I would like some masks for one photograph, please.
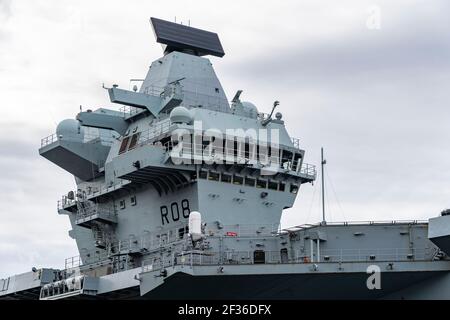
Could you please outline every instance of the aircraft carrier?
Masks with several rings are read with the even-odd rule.
[[[67,190],[57,204],[58,214],[67,216],[71,224],[69,235],[76,243],[80,256],[67,258],[63,269],[35,269],[0,280],[0,299],[258,299],[450,299],[450,210],[434,214],[428,221],[328,222],[280,228],[280,219],[284,209],[291,208],[303,185],[307,188],[317,179],[316,166],[304,163],[305,153],[299,141],[288,134],[283,116],[277,109],[278,101],[267,103],[270,114],[262,113],[253,103],[240,100],[245,94],[239,89],[229,101],[207,55],[221,57],[226,54],[216,33],[158,19],[150,18],[156,39],[163,47],[163,55],[152,63],[145,78],[128,91],[115,85],[104,88],[117,108],[80,111],[75,118],[61,121],[52,135],[42,139],[39,154],[74,176],[77,190]]]

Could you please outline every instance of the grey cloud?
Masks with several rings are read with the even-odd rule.
[[[2,24],[10,17],[12,13],[11,10],[11,1],[13,0],[0,0],[0,24]],[[4,32],[3,27],[1,28],[0,29],[0,38],[1,42],[3,42],[7,39],[7,35],[5,31]],[[1,50],[0,53],[1,55]],[[0,71],[2,70],[1,68]]]
[[[300,42],[279,48],[268,48],[259,56],[227,66],[228,79],[235,83],[250,84],[250,90],[257,93],[251,98],[260,101],[277,98],[283,102],[280,108],[290,133],[301,138],[302,147],[306,149],[308,162],[319,163],[319,147],[324,144],[329,162],[329,169],[344,207],[350,208],[350,215],[359,219],[379,219],[385,217],[417,217],[428,218],[439,213],[448,203],[450,173],[448,167],[450,134],[447,123],[450,118],[450,110],[447,105],[450,98],[448,89],[450,64],[450,24],[440,22],[445,19],[446,11],[437,12],[435,18],[427,17],[425,22],[415,26],[412,21],[421,19],[414,15],[394,26],[376,31],[357,31],[337,37],[328,37],[319,41]],[[284,218],[288,222],[304,218],[309,208],[314,188],[305,185],[295,206],[296,217]],[[355,211],[358,205],[363,210]]]
[[[11,4],[12,0],[0,0],[0,13],[5,17],[9,17],[11,14]]]
[[[316,43],[301,43],[271,51],[270,55],[266,54],[247,61],[241,61],[233,70],[237,75],[272,83],[279,81],[291,85],[314,86],[318,84],[339,87],[345,86],[350,81],[356,77],[364,84],[371,84],[375,80],[373,76],[400,78],[404,76],[420,76],[431,72],[444,73],[450,69],[450,44],[448,40],[450,36],[450,27],[439,30],[425,29],[414,32],[382,30],[361,32],[351,37],[343,36],[338,38],[326,39]]]

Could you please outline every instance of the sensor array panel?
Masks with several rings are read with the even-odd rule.
[[[218,36],[216,33],[211,32],[159,19],[151,17],[151,21],[157,42],[166,46],[165,53],[175,51],[188,52],[199,56],[210,55],[221,57],[223,57],[225,54]]]

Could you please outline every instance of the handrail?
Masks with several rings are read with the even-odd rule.
[[[103,217],[112,218],[118,217],[117,216],[117,212],[115,207],[113,206],[108,207],[102,206],[96,203],[92,203],[87,206],[83,208],[78,210],[76,217],[76,223],[77,223],[81,220],[91,217],[95,215],[99,215]],[[86,200],[85,202],[81,202],[86,204]]]
[[[137,145],[142,146],[146,144],[151,140],[161,135],[169,132],[170,130],[171,123],[169,119],[166,119],[159,122],[150,128],[146,130],[140,132],[139,138],[137,144]]]
[[[421,224],[427,224],[429,220],[395,220],[383,221],[354,221],[332,222],[327,222],[324,224],[323,222],[311,224],[306,224],[300,225],[284,228],[280,231],[293,232],[323,226],[337,226],[360,225],[387,225],[410,224],[414,224],[412,225]]]
[[[280,223],[274,224],[246,224],[226,225],[220,226],[220,229],[215,228],[213,229],[209,229],[206,227],[205,233],[210,236],[240,237],[252,237],[271,236],[275,236],[279,234],[280,230]]]
[[[202,157],[203,160],[208,161],[220,161],[233,162],[245,164],[261,164],[260,155],[255,151],[247,152],[238,146],[237,148],[233,147],[213,146],[211,147],[202,143],[181,142],[181,147],[175,149],[174,147],[179,145],[174,145],[173,141],[169,141],[160,146],[165,149],[166,152],[170,152],[171,157],[177,158],[181,158],[189,160],[193,157]],[[315,165],[303,163],[299,169],[294,163],[290,162],[286,163],[284,167],[281,161],[281,155],[278,157],[264,155],[269,163],[268,166],[275,165],[281,169],[295,172],[315,178],[316,176],[316,169]]]
[[[85,200],[88,200],[95,196],[104,192],[107,192],[111,190],[115,190],[120,187],[127,184],[131,183],[131,182],[123,180],[120,181],[120,182],[114,185],[106,186],[108,185],[102,185],[95,187],[91,187],[93,186],[88,187],[87,190],[80,189],[77,191],[73,191],[74,195],[76,196],[80,192],[85,196]],[[76,204],[77,200],[68,198],[67,195],[63,195],[61,200],[58,201],[57,205],[59,210],[72,206]],[[91,188],[90,190],[88,189]]]
[[[41,148],[63,139],[68,139],[69,140],[73,138],[77,142],[82,136],[83,138],[82,142],[85,143],[89,143],[97,139],[100,139],[101,143],[102,143],[109,146],[113,144],[115,140],[115,137],[110,135],[100,134],[86,133],[82,135],[61,135],[59,136],[55,133],[52,134],[41,139]]]
[[[107,250],[108,255],[111,256],[115,254],[120,254],[126,252],[135,252],[144,251],[148,252],[157,249],[161,248],[174,243],[178,241],[182,241],[184,238],[184,236],[187,232],[187,225],[181,225],[181,226],[159,232],[149,232],[143,236],[137,237],[131,237],[127,239],[122,239],[108,245]],[[183,230],[181,234],[179,230]]]
[[[81,256],[76,256],[65,259],[65,263],[66,269],[84,265],[97,263],[117,254],[129,253],[143,251],[148,252],[169,246],[179,241],[184,241],[184,236],[188,231],[187,225],[180,225],[178,227],[159,232],[150,232],[139,237],[131,237],[127,239],[122,239],[108,245],[106,251],[98,254],[97,250],[83,254],[85,262],[83,264]],[[206,229],[205,234],[209,236],[238,237],[269,237],[276,236],[280,231],[279,224],[266,224],[262,225],[250,224],[227,225],[220,226],[220,229]],[[182,234],[179,230],[183,230]]]
[[[311,253],[307,253],[297,250],[283,253],[280,251],[261,251],[261,256],[256,256],[254,251],[230,251],[216,252],[194,251],[180,252],[174,253],[169,257],[162,256],[157,259],[153,257],[146,259],[142,262],[142,271],[144,272],[157,270],[175,265],[188,266],[228,265],[269,264],[293,264],[324,263],[332,263],[376,262],[421,261],[432,261],[432,255],[429,248],[375,248],[371,249],[367,248],[353,249],[335,249],[321,250],[321,256],[317,257],[314,252],[311,261]]]

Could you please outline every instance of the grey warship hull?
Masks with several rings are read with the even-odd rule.
[[[87,287],[46,297],[52,299],[130,299],[171,300],[262,300],[367,299],[450,299],[450,261],[446,260],[433,241],[440,244],[444,250],[449,250],[446,244],[450,237],[449,227],[444,235],[442,226],[449,226],[450,215],[431,219],[430,223],[413,221],[409,222],[381,222],[304,226],[302,230],[290,231],[291,247],[296,248],[295,238],[311,241],[309,237],[320,233],[327,234],[328,240],[323,240],[319,253],[316,246],[312,252],[296,256],[295,248],[286,258],[282,253],[266,252],[265,260],[246,259],[251,252],[235,252],[232,256],[222,253],[187,252],[175,260],[171,258],[151,264],[145,263],[141,267],[96,277],[94,284],[85,283]],[[31,287],[27,287],[23,277],[18,276],[2,298],[12,299],[25,298],[37,299],[42,296],[43,283],[37,282]],[[372,237],[377,239],[367,240],[386,244],[381,248],[377,246],[370,248],[365,244],[351,250],[342,249],[340,244],[328,243],[330,237],[336,239],[344,237]],[[371,274],[368,270],[374,266],[380,269],[380,287],[369,289],[367,282]],[[413,245],[409,248],[388,248],[389,243],[400,243],[403,237],[408,244],[411,235]],[[97,265],[88,265],[81,267],[83,274],[93,277],[99,269]],[[266,242],[282,240],[283,235],[263,236],[259,239]],[[232,237],[228,240],[241,242],[250,241],[256,237]],[[14,283],[22,285],[24,290],[14,290]],[[54,270],[42,274],[54,274]],[[50,280],[42,278],[45,284]]]
[[[242,90],[238,90],[230,104],[206,54],[221,57],[225,54],[217,34],[152,18],[156,39],[164,47],[164,56],[154,61],[140,87],[124,90],[115,85],[106,89],[112,103],[123,105],[119,111],[103,108],[81,112],[73,119],[62,120],[56,129],[56,133],[42,139],[39,151],[42,156],[73,175],[77,186],[58,200],[58,213],[68,217],[72,228],[69,233],[79,249],[79,256],[67,258],[63,269],[37,269],[0,280],[0,299],[147,299],[208,300],[227,299],[288,300],[311,299],[450,299],[450,216],[448,211],[428,221],[406,221],[322,223],[281,228],[279,222],[284,209],[291,208],[302,187],[316,181],[316,167],[304,162],[305,154],[299,140],[289,136],[282,113],[274,112],[280,102],[275,101],[270,114],[261,113],[253,103],[241,101]]]

